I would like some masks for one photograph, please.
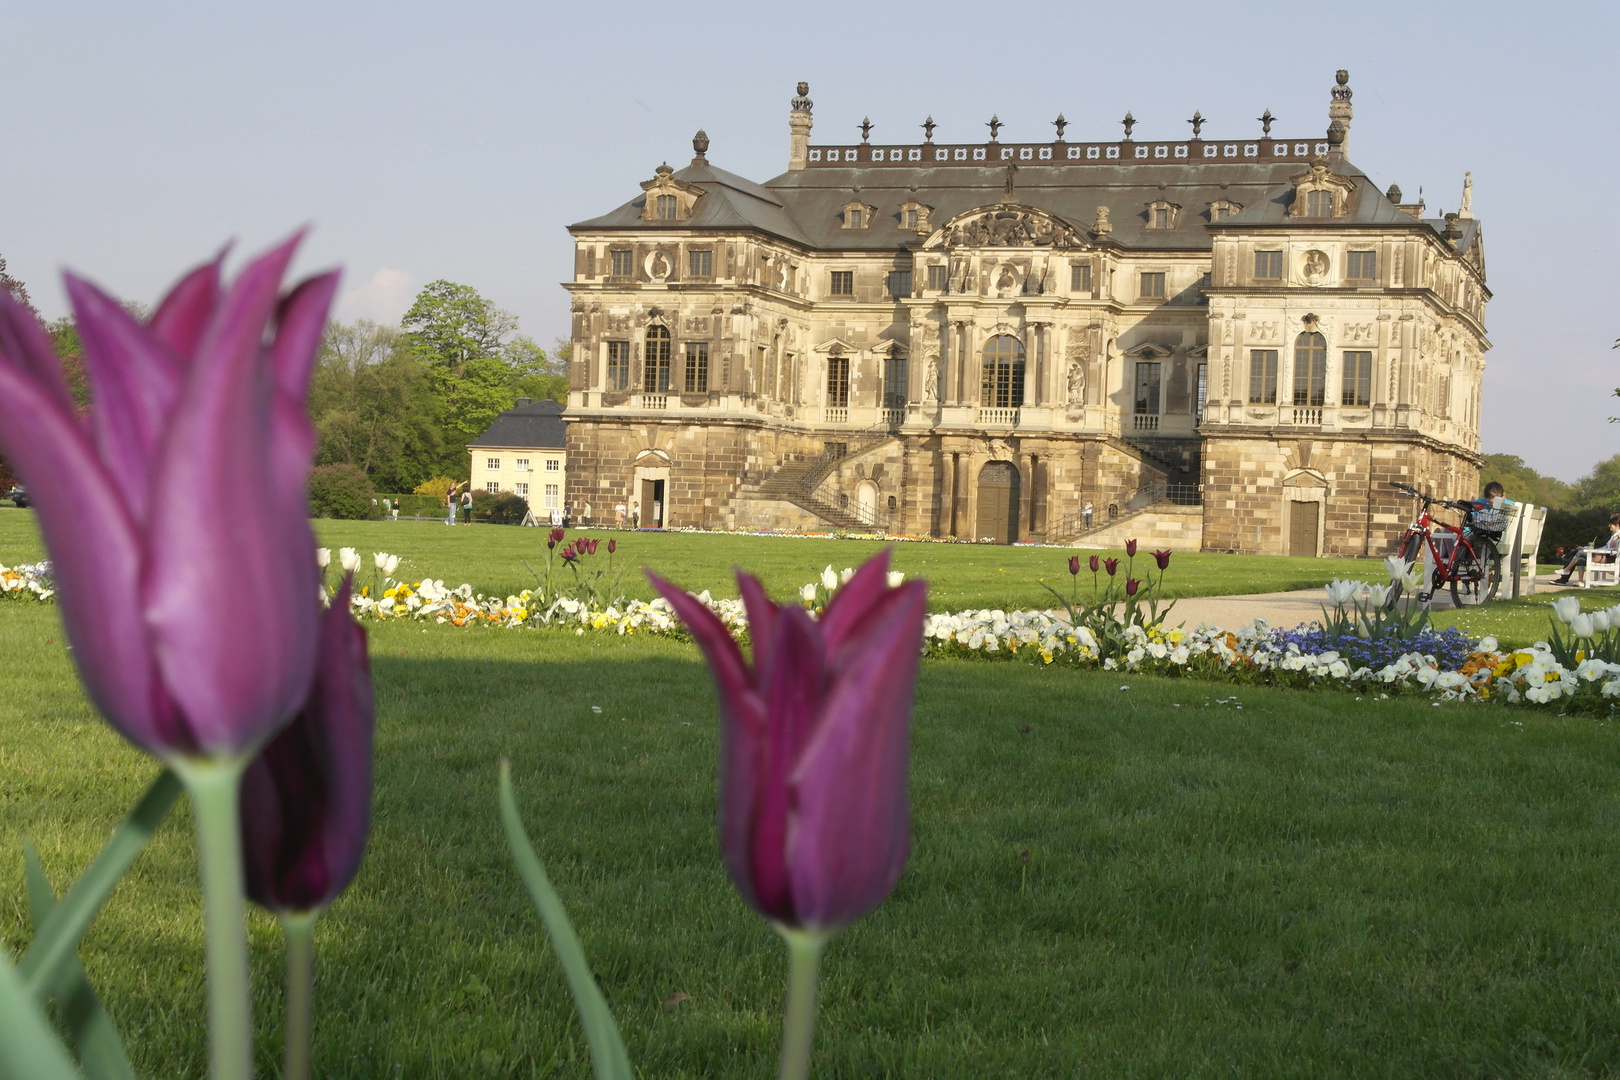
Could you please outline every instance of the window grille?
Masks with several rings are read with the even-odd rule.
[[[982,354],[981,406],[985,408],[1011,409],[1021,407],[1024,391],[1025,357],[1023,344],[1013,335],[998,335],[987,341]]]
[[[667,393],[670,389],[671,344],[669,330],[665,327],[656,325],[649,328],[646,337],[646,350],[644,359],[643,390],[649,393]]]
[[[1088,263],[1071,265],[1071,291],[1082,292],[1090,292],[1092,288],[1092,266]]]
[[[853,281],[854,276],[853,271],[831,271],[831,278],[830,293],[834,296],[854,296]]]
[[[688,342],[685,347],[684,392],[689,393],[706,393],[708,389],[708,368],[709,364],[708,343],[696,343]]]
[[[1278,363],[1279,350],[1250,350],[1250,377],[1249,404],[1277,404]]]
[[[497,457],[486,458],[486,468],[491,471],[499,471],[501,464],[501,459]]]
[[[903,410],[906,404],[908,391],[908,358],[901,356],[886,357],[884,368],[884,388],[883,407],[892,410]]]
[[[1166,296],[1166,274],[1162,272],[1143,272],[1140,276],[1140,297],[1145,298],[1162,298]]]
[[[1334,209],[1333,193],[1329,191],[1315,190],[1306,193],[1306,210],[1307,216],[1316,217],[1333,217]]]
[[[1349,351],[1344,353],[1343,379],[1341,399],[1341,404],[1348,406],[1368,406],[1370,401],[1372,370],[1372,353],[1368,351]]]
[[[828,364],[826,405],[830,408],[847,408],[849,401],[849,359],[845,357],[829,357]]]
[[[617,277],[629,277],[634,275],[634,252],[627,250],[613,250],[611,254],[611,275]]]
[[[888,276],[888,287],[890,296],[897,299],[907,297],[911,294],[911,270],[898,270],[891,272]]]
[[[1283,251],[1255,251],[1255,268],[1254,275],[1256,279],[1269,280],[1280,280],[1283,275]]]
[[[1325,404],[1326,362],[1326,344],[1324,336],[1320,333],[1306,332],[1296,338],[1293,379],[1293,406],[1319,408]]]
[[[948,268],[943,265],[930,265],[927,269],[927,288],[931,291],[945,291],[948,287]]]
[[[558,459],[547,459],[545,469],[549,472],[555,472],[559,471],[559,463]]]
[[[630,343],[626,341],[609,341],[608,346],[606,388],[610,391],[627,391],[630,384]]]
[[[688,252],[688,274],[692,277],[713,277],[713,250],[693,250]]]
[[[1375,281],[1377,277],[1377,255],[1375,251],[1351,251],[1347,254],[1346,267],[1346,277],[1353,281]]]
[[[656,209],[657,217],[662,220],[676,220],[678,212],[678,201],[675,195],[658,195],[656,199]]]

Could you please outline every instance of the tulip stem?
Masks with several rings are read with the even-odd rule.
[[[807,1080],[809,1075],[813,1034],[817,1004],[819,962],[822,949],[827,939],[826,935],[802,930],[777,927],[789,946],[789,980],[779,1076],[783,1080]]]
[[[252,1080],[252,1021],[238,796],[240,779],[248,758],[228,759],[180,759],[170,763],[190,794],[196,819],[200,871],[204,908],[205,951],[209,1002],[210,1080]]]
[[[309,1080],[312,1053],[313,931],[317,911],[287,913],[281,916],[286,948],[286,990],[284,1034],[285,1050],[283,1080]]]

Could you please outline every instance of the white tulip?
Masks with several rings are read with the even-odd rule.
[[[381,568],[385,575],[392,575],[397,569],[400,563],[400,557],[393,555],[388,555],[386,562]]]
[[[1390,586],[1386,585],[1369,584],[1367,588],[1368,598],[1371,606],[1376,609],[1382,609],[1387,602]]]
[[[342,547],[339,552],[340,567],[347,572],[355,572],[359,567],[361,562],[360,557],[356,549],[349,547]]]
[[[803,602],[807,604],[813,603],[816,598],[817,587],[814,583],[810,583],[803,586],[800,591],[800,595]]]
[[[1384,559],[1392,583],[1402,580],[1407,575],[1409,567],[1405,560],[1397,556],[1389,556]]]
[[[1553,601],[1551,605],[1555,616],[1559,621],[1567,625],[1571,623],[1572,618],[1580,612],[1580,602],[1578,598],[1571,596],[1565,596]]]
[[[1328,600],[1334,607],[1341,608],[1354,599],[1365,586],[1364,582],[1335,579],[1325,586]]]
[[[385,552],[375,552],[373,556],[374,567],[379,570],[384,569],[386,563],[390,556]]]
[[[905,576],[903,572],[893,571],[889,571],[887,575],[887,583],[890,588],[897,588],[903,583]]]
[[[316,562],[319,567],[324,568],[329,565],[331,556],[330,548],[320,547],[316,549]]]
[[[838,576],[833,570],[829,564],[824,570],[821,576],[821,584],[830,592],[837,589],[839,582]]]
[[[1594,628],[1591,615],[1583,613],[1577,613],[1570,620],[1571,629],[1575,637],[1581,639],[1588,639],[1592,637]]]
[[[1591,618],[1594,631],[1599,634],[1606,633],[1611,627],[1611,621],[1608,610],[1591,613]]]
[[[855,573],[854,569],[846,567],[842,572],[840,579],[840,584],[849,582],[853,577]]]

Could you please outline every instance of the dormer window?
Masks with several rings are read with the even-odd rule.
[[[913,199],[906,202],[901,205],[898,219],[901,226],[906,231],[925,234],[931,231],[930,215],[932,208],[922,204]]]
[[[1290,217],[1339,218],[1349,215],[1348,196],[1354,189],[1352,182],[1333,173],[1324,159],[1318,159],[1307,173],[1294,177],[1295,198],[1288,212]]]
[[[1149,204],[1148,211],[1148,227],[1154,229],[1169,229],[1174,227],[1176,223],[1180,206],[1164,200],[1159,200]]]
[[[1226,200],[1218,200],[1210,203],[1209,218],[1212,222],[1226,219],[1242,211],[1242,205]]]
[[[912,230],[917,229],[920,217],[920,211],[913,209],[909,209],[904,212],[905,227]]]
[[[876,209],[858,201],[852,201],[842,206],[842,229],[865,229],[869,227]]]
[[[675,195],[657,195],[656,200],[656,215],[659,220],[676,220],[678,216],[678,201]]]
[[[691,217],[695,206],[704,193],[703,188],[674,178],[672,168],[667,163],[659,166],[654,179],[642,182],[641,187],[646,193],[641,217],[647,221],[683,221]]]

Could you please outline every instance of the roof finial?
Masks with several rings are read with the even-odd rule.
[[[1132,131],[1136,121],[1130,111],[1128,111],[1122,121],[1124,129],[1124,141],[1131,141],[1132,137]]]
[[[1055,127],[1058,141],[1062,141],[1064,137],[1064,131],[1068,123],[1061,111],[1055,120],[1051,122]]]
[[[813,102],[808,97],[809,86],[807,82],[802,81],[797,84],[797,95],[791,100],[792,111],[808,113],[812,111]]]
[[[871,130],[874,126],[868,117],[863,117],[863,120],[859,126],[862,134],[862,140],[864,144],[869,141],[869,135]]]
[[[1193,139],[1201,139],[1201,127],[1207,121],[1202,116],[1200,111],[1196,110],[1193,116],[1188,122],[1193,128]]]
[[[921,126],[925,132],[925,141],[932,142],[934,128],[937,126],[930,114]]]
[[[694,151],[697,158],[701,159],[705,156],[710,144],[709,138],[704,130],[699,129],[693,138],[692,142]]]
[[[990,142],[997,142],[999,129],[1003,124],[999,119],[997,115],[993,114],[992,119],[987,124],[991,131]]]
[[[1262,125],[1262,134],[1264,138],[1270,135],[1271,125],[1276,119],[1267,107],[1261,117],[1256,118]]]
[[[1353,110],[1351,103],[1352,92],[1348,84],[1348,71],[1340,68],[1336,73],[1336,85],[1332,88],[1329,110],[1330,121],[1327,131],[1327,140],[1334,149],[1342,155],[1348,155],[1348,140]]]

